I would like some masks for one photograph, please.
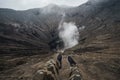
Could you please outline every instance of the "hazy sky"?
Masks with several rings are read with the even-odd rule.
[[[52,4],[62,5],[73,6],[77,6],[82,4],[88,1],[89,0],[0,0],[0,8],[10,8],[18,10],[23,10],[33,8],[38,8],[43,7],[49,4],[54,3]]]

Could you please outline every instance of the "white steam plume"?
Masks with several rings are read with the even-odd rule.
[[[64,44],[64,50],[70,48],[71,48],[76,45],[78,44],[79,34],[79,30],[75,24],[74,22],[68,22],[70,23],[64,22],[64,16],[66,15],[63,15],[63,18],[60,23],[59,26],[58,31],[59,29],[59,37],[63,40]]]

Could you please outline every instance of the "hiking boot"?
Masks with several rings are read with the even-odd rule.
[[[58,61],[59,69],[63,68],[62,67],[62,54],[59,53],[57,57],[57,63]]]
[[[71,56],[68,56],[68,61],[71,67],[76,65],[76,63]]]
[[[71,56],[68,56],[68,61],[70,65],[70,69],[71,71],[69,75],[69,80],[82,80],[81,77],[80,72],[76,63]]]

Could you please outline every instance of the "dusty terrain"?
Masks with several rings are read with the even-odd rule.
[[[119,55],[113,54],[96,53],[84,53],[80,55],[76,54],[71,54],[75,60],[78,64],[83,80],[119,80],[120,76],[119,77],[120,73],[120,59]],[[26,61],[26,63],[18,66],[16,67],[14,67],[8,70],[3,70],[5,71],[0,72],[0,76],[1,80],[31,80],[31,79],[34,74],[38,69],[43,68],[40,66],[44,65],[45,62],[49,60],[50,56],[48,58],[48,55],[43,57],[47,57],[44,59],[45,58],[41,58],[44,56],[36,55],[35,56],[29,57],[25,57],[24,61]],[[62,78],[62,80],[67,80],[67,79],[69,75],[70,69],[69,69],[70,67],[67,61],[67,55],[63,55],[63,67],[60,71],[60,75]],[[12,65],[16,63],[12,62],[8,65]],[[9,62],[12,61],[14,61],[14,59],[10,59],[12,60],[9,60]],[[51,55],[51,59],[53,56],[54,55]],[[17,59],[16,57],[15,59]],[[20,60],[20,57],[19,58]]]
[[[67,79],[69,75],[69,65],[67,61],[67,56],[70,55],[74,58],[77,63],[79,67],[83,80],[120,80],[120,0],[105,0],[105,2],[94,4],[94,0],[89,0],[91,1],[78,7],[70,9],[67,13],[66,11],[66,21],[71,22],[69,21],[75,22],[78,28],[82,27],[80,26],[85,26],[85,29],[82,31],[80,31],[80,37],[79,44],[72,48],[67,50],[63,53],[63,67],[61,71],[60,69],[60,75],[62,79],[63,80],[67,80]],[[45,15],[44,16],[40,13],[39,9],[33,9],[25,11],[18,11],[7,9],[0,9],[0,63],[0,80],[31,80],[35,72],[43,66],[48,60],[53,59],[55,58],[56,52],[53,52],[50,50],[51,46],[49,43],[52,42],[52,48],[56,48],[56,43],[59,39],[58,38],[58,33],[56,30],[61,19],[61,15],[59,13],[59,15],[55,13],[55,17],[53,13]]]
[[[78,50],[76,52],[76,49],[85,50],[84,49],[80,49],[78,44],[74,49],[73,49],[65,51],[65,53],[63,53],[63,58],[62,63],[63,61],[63,66],[61,70],[60,71],[60,75],[62,79],[63,80],[67,80],[69,75],[70,69],[69,69],[70,67],[67,61],[67,56],[70,55],[72,56],[77,63],[79,67],[79,69],[81,73],[83,80],[119,80],[120,78],[120,53],[119,55],[120,49],[116,47],[117,48],[104,48],[99,50],[95,48],[94,50],[93,48],[82,52],[81,50],[81,52]],[[11,55],[2,57],[0,58],[1,60],[4,59],[4,66],[3,68],[1,67],[0,69],[3,69],[0,73],[0,76],[1,80],[31,80],[32,78],[32,77],[37,70],[42,68],[42,67],[45,63],[46,62],[51,59],[54,59],[56,55],[56,53],[52,54],[51,53],[42,55],[22,56],[16,56]]]

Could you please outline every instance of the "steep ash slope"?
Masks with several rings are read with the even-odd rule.
[[[94,39],[95,39],[95,40],[100,38],[104,39],[104,40],[106,39],[111,40],[111,45],[113,42],[114,47],[116,42],[116,46],[119,45],[120,35],[120,26],[119,28],[120,24],[120,1],[118,0],[107,0],[103,1],[97,0],[93,1],[95,0],[91,0],[89,1],[87,3],[80,6],[74,9],[74,11],[67,14],[67,20],[65,21],[75,21],[78,27],[85,26],[85,29],[82,31],[80,31],[80,43],[84,42],[84,45],[88,45],[90,42],[91,44]],[[101,42],[102,40],[100,39],[100,40]]]
[[[49,44],[52,40],[56,39],[54,40],[58,39],[57,35],[58,33],[57,28],[59,23],[61,19],[61,15],[64,10],[66,10],[64,7],[64,9],[56,5],[51,4],[51,5],[48,6],[40,9],[32,9],[24,11],[17,11],[9,9],[0,9],[0,45],[1,53],[4,52],[8,53],[13,50],[13,51],[16,50],[33,50],[31,49],[39,50],[48,51],[50,50],[50,46]],[[58,9],[61,12],[60,14],[58,11]]]
[[[77,27],[80,27],[85,26],[85,29],[82,31],[80,31],[80,43],[83,43],[84,41],[84,46],[85,46],[92,42],[92,40],[97,39],[99,40],[98,37],[103,35],[103,37],[109,36],[109,38],[111,41],[111,43],[117,44],[117,41],[119,44],[119,40],[120,32],[119,34],[120,28],[119,29],[120,21],[120,1],[118,0],[104,0],[106,1],[100,0],[89,0],[88,2],[80,6],[72,8],[65,8],[57,6],[52,4],[43,8],[39,9],[40,8],[34,9],[32,9],[24,11],[17,11],[9,9],[0,9],[0,47],[1,53],[4,53],[6,50],[6,53],[8,53],[15,50],[21,52],[18,50],[38,50],[49,51],[52,44],[52,48],[55,48],[57,43],[56,42],[58,39],[59,41],[58,35],[58,31],[57,29],[63,13],[66,13],[65,20],[66,21],[68,22],[71,21],[76,23]]]
[[[68,22],[71,21],[76,23],[77,27],[80,27],[85,26],[85,29],[82,31],[80,31],[80,44],[84,39],[86,45],[94,39],[99,35],[108,35],[113,39],[118,41],[119,39],[119,32],[120,28],[118,27],[120,24],[120,15],[119,17],[120,11],[120,5],[119,7],[120,1],[118,0],[104,0],[106,1],[100,0],[89,0],[88,2],[80,6],[71,8],[70,7],[66,8],[61,7],[52,4],[40,9],[41,8],[27,10],[25,11],[17,11],[9,9],[0,9],[0,41],[1,47],[0,45],[1,53],[8,53],[15,50],[16,51],[23,50],[36,50],[40,51],[41,50],[45,51],[49,50],[48,51],[52,48],[55,48],[57,44],[57,40],[59,40],[58,35],[58,31],[57,29],[63,13],[66,13],[65,20],[66,21]]]

